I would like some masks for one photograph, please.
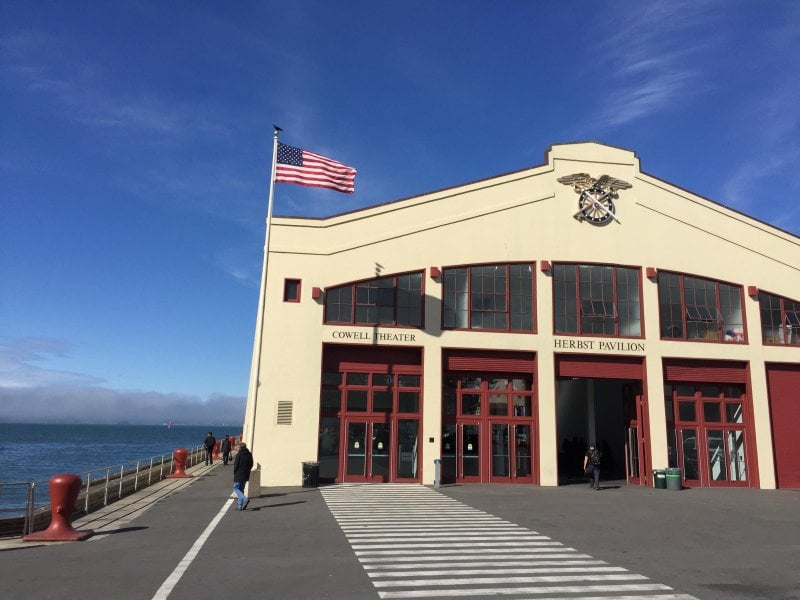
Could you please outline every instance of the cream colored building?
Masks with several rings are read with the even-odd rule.
[[[800,238],[642,172],[635,152],[592,142],[551,146],[544,165],[323,219],[273,217],[244,428],[258,467],[252,486],[299,485],[317,461],[321,481],[419,482],[506,483],[552,486],[581,479],[585,443],[594,439],[603,451],[603,479],[653,486],[653,469],[679,469],[686,486],[800,487],[800,360]]]

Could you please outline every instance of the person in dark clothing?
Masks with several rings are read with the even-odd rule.
[[[231,445],[231,441],[229,435],[225,435],[225,437],[222,441],[220,450],[222,455],[223,464],[227,465],[230,459]]]
[[[213,450],[216,443],[216,440],[210,431],[209,431],[203,443],[205,451],[205,464],[210,466],[213,462]]]
[[[599,490],[600,469],[602,458],[602,454],[597,448],[595,442],[590,442],[587,450],[584,456],[584,461],[583,463],[584,471],[590,478],[590,487],[595,490]]]
[[[249,499],[244,493],[244,488],[246,483],[250,477],[250,473],[253,467],[253,458],[245,443],[241,442],[239,448],[239,450],[234,460],[233,479],[233,490],[237,497],[237,507],[239,511],[244,511],[249,503]]]

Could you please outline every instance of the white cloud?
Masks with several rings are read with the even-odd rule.
[[[243,397],[212,395],[205,401],[197,397],[147,392],[118,391],[99,387],[61,385],[26,388],[0,388],[0,418],[3,422],[111,424],[121,423],[142,424],[159,424],[171,420],[177,423],[190,425],[194,424],[243,423],[245,401]]]
[[[103,380],[84,374],[60,370],[50,369],[35,364],[47,361],[53,357],[63,358],[69,356],[70,345],[62,341],[39,338],[21,338],[12,340],[0,338],[0,388],[27,388],[45,385],[88,385],[102,383]]]
[[[702,36],[692,34],[694,29],[707,22],[709,10],[718,3],[712,2],[677,2],[642,4],[624,7],[610,14],[605,23],[598,24],[597,30],[609,34],[591,39],[597,53],[597,61],[586,88],[600,100],[592,122],[602,128],[613,128],[638,120],[643,120],[665,111],[675,109],[707,89],[695,60],[702,50],[715,45],[706,30]]]
[[[205,399],[194,396],[144,391],[114,390],[101,386],[102,380],[84,374],[52,369],[37,365],[55,357],[69,358],[70,346],[65,342],[40,338],[0,339],[0,420],[5,422],[110,423],[128,422],[138,424],[156,424],[171,420],[181,424],[234,423],[243,421],[245,399],[241,397],[214,394]]]

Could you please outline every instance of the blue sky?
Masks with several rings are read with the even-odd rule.
[[[637,151],[644,171],[800,235],[800,193],[800,3],[789,1],[550,2],[473,1],[405,2],[57,2],[4,0],[0,16],[0,420],[179,422],[241,422],[250,366],[262,254],[273,122],[283,127],[282,142],[325,154],[358,168],[355,195],[282,184],[276,186],[275,215],[326,216],[540,164],[552,143],[593,140]]]

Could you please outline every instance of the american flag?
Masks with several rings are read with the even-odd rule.
[[[353,193],[356,170],[349,166],[318,154],[301,149],[278,143],[275,182],[293,183],[315,187],[321,187],[347,193]]]

